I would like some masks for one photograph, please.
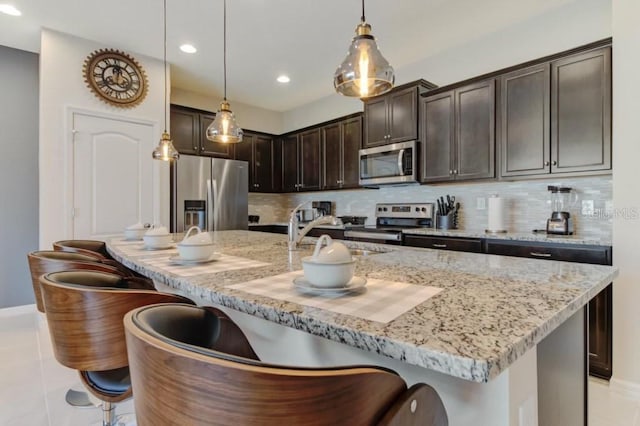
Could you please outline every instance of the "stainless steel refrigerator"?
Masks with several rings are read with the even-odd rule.
[[[219,230],[248,229],[248,163],[243,161],[230,160],[206,157],[182,155],[173,165],[171,176],[171,232],[183,232],[193,225],[197,225],[209,231]]]

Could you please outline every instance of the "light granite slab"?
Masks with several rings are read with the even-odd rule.
[[[470,381],[487,382],[502,372],[587,303],[611,282],[618,273],[615,267],[501,256],[361,243],[345,242],[353,247],[381,250],[386,253],[360,257],[356,265],[356,276],[442,288],[441,292],[388,323],[384,324],[264,296],[247,293],[229,286],[302,269],[301,258],[311,254],[313,246],[303,244],[300,251],[287,252],[286,235],[247,231],[224,231],[213,234],[219,252],[232,256],[238,256],[266,263],[261,267],[182,277],[145,262],[144,256],[128,256],[115,245],[107,246],[113,256],[132,269],[174,288],[182,294],[195,296],[251,315],[348,345]]]

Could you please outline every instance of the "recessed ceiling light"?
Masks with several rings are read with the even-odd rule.
[[[184,44],[180,46],[180,50],[183,52],[188,53],[196,53],[197,51],[197,50],[193,45],[189,44]]]
[[[277,77],[277,81],[281,83],[286,83],[290,82],[290,78],[286,75],[281,75]]]
[[[22,14],[21,12],[12,5],[8,4],[0,4],[0,12],[8,15],[15,16],[21,16]]]

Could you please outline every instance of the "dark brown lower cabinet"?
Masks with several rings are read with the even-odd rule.
[[[486,240],[486,253],[492,254],[543,259],[606,265],[612,265],[612,252],[611,247],[552,243],[535,243],[516,241]],[[605,287],[589,304],[589,371],[590,375],[609,380],[612,375],[612,285]]]
[[[469,252],[482,253],[482,239],[445,237],[437,237],[405,234],[404,236],[403,245],[407,246],[448,250]]]

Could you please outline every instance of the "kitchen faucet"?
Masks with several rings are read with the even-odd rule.
[[[302,239],[313,227],[324,224],[330,224],[336,226],[342,225],[342,221],[334,216],[328,215],[321,216],[307,224],[305,227],[300,230],[298,229],[299,221],[298,223],[297,213],[302,207],[311,202],[312,201],[305,201],[294,208],[290,214],[288,226],[288,247],[289,251],[297,250],[299,244]]]

